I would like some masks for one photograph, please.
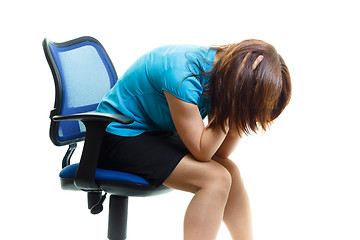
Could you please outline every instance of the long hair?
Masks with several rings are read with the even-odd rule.
[[[211,79],[208,87],[206,93],[211,99],[211,109],[209,115],[209,127],[213,128],[220,126],[225,131],[226,124],[229,124],[230,129],[236,131],[241,136],[244,132],[247,136],[251,131],[256,133],[260,129],[267,131],[273,120],[277,118],[288,104],[291,97],[291,81],[288,69],[282,57],[278,54],[273,46],[261,40],[250,39],[239,43],[219,46],[212,48],[218,51],[220,57],[209,73]],[[256,60],[257,64],[253,65]]]

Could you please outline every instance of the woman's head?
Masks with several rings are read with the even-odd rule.
[[[215,47],[217,51],[217,59],[211,72],[211,80],[208,90],[211,97],[210,127],[220,126],[224,129],[226,123],[229,123],[230,129],[237,130],[240,135],[243,133],[248,134],[252,131],[256,132],[259,128],[266,130],[274,119],[278,117],[290,101],[291,93],[291,82],[288,69],[284,61],[272,45],[260,40],[254,40],[252,39],[243,41],[239,43]]]

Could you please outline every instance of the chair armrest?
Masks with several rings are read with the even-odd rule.
[[[112,122],[116,122],[124,124],[129,124],[133,122],[133,119],[122,115],[105,113],[93,112],[84,113],[64,116],[57,115],[52,117],[52,121],[74,121],[78,120],[83,122],[86,128],[86,133],[84,145],[81,157],[77,171],[75,176],[74,183],[77,188],[87,191],[98,191],[99,188],[95,182],[95,174],[98,162],[101,146],[103,134],[107,126]]]
[[[53,122],[54,121],[64,121],[68,120],[69,121],[73,121],[78,120],[83,122],[86,121],[97,121],[112,122],[116,122],[124,124],[129,124],[133,122],[134,121],[133,119],[123,115],[117,114],[106,113],[94,112],[86,112],[88,113],[84,113],[69,115],[56,115],[52,117]]]

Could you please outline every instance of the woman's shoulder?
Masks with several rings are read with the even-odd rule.
[[[171,45],[166,45],[160,46],[152,50],[151,52],[154,53],[165,56],[179,56],[186,57],[187,54],[196,53],[198,53],[204,51],[208,51],[209,49],[209,47],[192,44],[173,44]]]

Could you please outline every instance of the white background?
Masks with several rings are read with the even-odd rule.
[[[187,43],[206,45],[237,42],[249,38],[262,39],[274,45],[285,60],[290,70],[293,86],[293,95],[290,105],[275,123],[269,132],[244,138],[232,157],[239,165],[251,199],[255,239],[298,240],[360,240],[360,212],[359,99],[359,42],[359,7],[357,1],[317,1],[313,0],[295,1],[199,1],[193,0],[169,1],[89,1],[4,1],[0,4],[1,44],[0,61],[1,153],[0,182],[2,186],[0,239],[106,239],[108,204],[106,200],[104,212],[94,217],[87,210],[86,193],[61,191],[58,176],[66,147],[54,147],[48,137],[49,115],[54,99],[54,87],[51,73],[44,56],[41,43],[45,36],[57,43],[85,35],[94,36],[105,46],[120,76],[139,55],[162,44]],[[174,191],[161,197],[130,199],[128,230],[128,240],[149,239],[182,239],[182,226],[183,216],[191,195],[183,192]],[[223,225],[217,239],[224,240],[231,239]],[[73,161],[77,161],[80,153],[78,149]]]

